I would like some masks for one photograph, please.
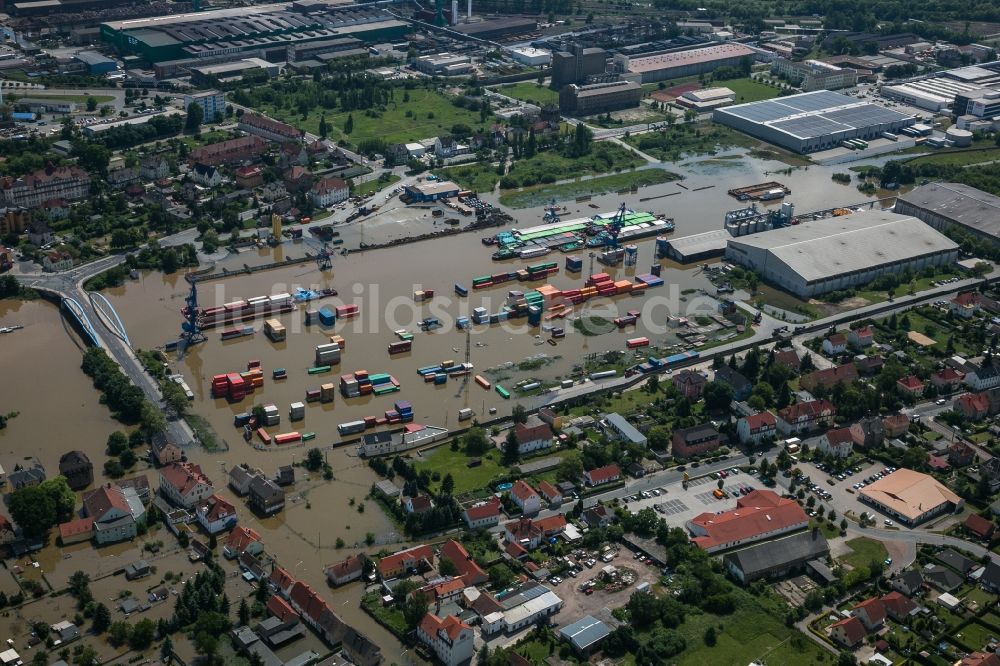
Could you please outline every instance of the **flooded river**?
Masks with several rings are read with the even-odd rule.
[[[396,398],[412,402],[417,423],[455,428],[458,410],[468,406],[485,419],[491,407],[506,415],[514,403],[459,377],[439,386],[424,383],[415,370],[447,360],[465,361],[466,335],[451,324],[480,305],[496,313],[511,289],[528,290],[541,283],[510,283],[472,292],[471,277],[546,261],[558,261],[559,271],[545,281],[563,289],[580,287],[591,271],[585,251],[583,273],[566,273],[562,253],[528,261],[492,262],[480,232],[336,257],[332,271],[320,272],[312,262],[200,284],[199,305],[209,307],[244,298],[308,288],[334,287],[340,296],[311,303],[308,308],[357,302],[362,314],[328,329],[304,324],[304,305],[277,317],[288,329],[287,341],[274,344],[261,333],[258,319],[256,335],[222,343],[221,327],[208,331],[208,341],[171,360],[172,371],[182,373],[193,391],[192,412],[204,417],[229,448],[222,452],[188,451],[226,496],[226,469],[245,461],[270,473],[305,456],[306,446],[263,451],[243,441],[233,417],[257,404],[277,404],[283,422],[271,434],[294,430],[318,433],[314,444],[325,448],[338,442],[337,424],[390,410]],[[61,322],[56,308],[50,304],[0,302],[0,324],[20,323],[28,328],[0,338],[0,356],[7,388],[0,409],[21,411],[0,434],[0,459],[8,471],[18,455],[38,454],[48,470],[55,470],[60,453],[73,448],[85,449],[100,470],[106,436],[118,428],[79,367],[79,341]],[[298,482],[282,515],[261,521],[241,508],[240,523],[261,530],[266,547],[296,577],[323,591],[335,610],[379,643],[389,661],[399,661],[400,644],[359,610],[360,587],[326,590],[321,567],[363,546],[366,534],[373,533],[379,545],[392,549],[402,540],[392,524],[372,502],[362,514],[358,509],[375,477],[346,447],[327,451],[336,482],[308,479]],[[647,290],[644,297],[625,296],[586,306],[599,316],[613,317],[633,308],[643,312],[639,325],[598,336],[582,336],[566,319],[545,322],[566,328],[566,337],[553,347],[520,320],[501,325],[474,327],[467,340],[474,369],[512,390],[519,381],[553,382],[570,375],[585,355],[625,349],[625,339],[644,335],[662,347],[677,341],[665,326],[668,315],[712,314],[716,303],[696,293],[710,284],[698,269],[661,262],[664,286]],[[569,201],[564,220],[616,209],[623,199],[629,207],[674,217],[678,237],[722,228],[722,214],[741,205],[725,193],[727,189],[775,179],[793,190],[789,199],[802,212],[863,201],[865,195],[829,180],[833,170],[815,166],[779,175],[772,173],[788,165],[744,159],[695,160],[673,170],[684,173],[685,180],[642,189],[637,194],[595,197],[594,207]],[[137,348],[158,348],[179,336],[187,284],[179,274],[147,273],[108,294]],[[333,404],[308,403],[304,422],[288,423],[288,404],[305,399],[305,392],[359,369],[393,374],[403,388],[396,394],[346,399],[338,392]],[[340,229],[347,249],[441,229],[427,211],[398,210]],[[210,397],[212,375],[245,370],[249,360],[260,360],[265,372],[264,387],[236,405]],[[315,246],[299,240],[274,249],[249,250],[218,262],[216,268],[236,269],[315,252]],[[347,340],[340,365],[324,375],[309,376],[315,348],[335,333]],[[637,266],[610,270],[595,263],[593,272],[606,271],[616,279],[649,272],[654,260],[654,241],[640,240]],[[396,329],[407,329],[415,334],[412,352],[390,357],[386,351]],[[517,210],[515,227],[540,224],[541,209]],[[443,328],[421,333],[416,323],[428,315],[440,318]],[[414,303],[413,290],[430,288],[437,292],[430,302]],[[457,298],[452,288],[456,282],[470,288],[468,298]],[[273,382],[271,370],[285,367],[289,378]],[[341,551],[334,547],[338,536],[347,544]]]

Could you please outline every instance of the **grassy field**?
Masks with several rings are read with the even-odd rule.
[[[725,81],[713,82],[713,86],[725,87],[734,90],[736,103],[745,103],[774,98],[778,96],[780,91],[776,88],[771,87],[755,81],[749,78],[744,78]]]
[[[855,568],[867,566],[874,560],[881,562],[887,557],[887,551],[884,545],[876,540],[865,537],[857,537],[846,542],[853,552],[847,555],[841,556],[839,559],[843,562]]]
[[[910,166],[917,166],[927,164],[954,166],[962,166],[1000,160],[1000,146],[967,150],[953,150],[914,158],[906,163]]]
[[[738,609],[730,616],[717,616],[709,614],[690,615],[679,628],[687,642],[687,650],[670,661],[680,666],[701,666],[709,663],[715,666],[744,666],[755,659],[770,666],[804,666],[827,662],[827,652],[795,630],[785,626],[778,615],[762,607],[758,601],[742,591]],[[708,626],[716,626],[718,640],[714,648],[704,645],[703,637]]]
[[[970,651],[982,650],[991,639],[998,636],[998,632],[983,625],[976,622],[973,622],[958,630],[953,639]]]
[[[586,195],[596,196],[628,189],[634,186],[640,187],[664,183],[679,179],[679,175],[660,169],[646,169],[646,170],[617,174],[557,185],[542,185],[525,188],[500,196],[500,203],[511,208],[525,208],[541,205],[551,200],[564,201]]]
[[[719,151],[737,147],[750,148],[760,145],[758,140],[721,125],[710,122],[696,123],[688,129],[678,126],[668,129],[664,132],[654,132],[630,136],[626,140],[629,144],[658,159],[666,161],[676,161],[686,157],[708,154],[715,154]]]
[[[553,104],[558,104],[559,97],[559,93],[543,85],[541,86],[533,82],[521,82],[516,84],[499,86],[495,90],[501,94],[517,99],[538,105]]]
[[[504,473],[505,469],[499,464],[500,452],[492,449],[481,457],[482,463],[476,467],[467,467],[470,459],[463,450],[451,451],[449,444],[437,448],[418,459],[413,463],[418,472],[426,470],[433,475],[436,471],[443,478],[447,473],[451,473],[455,483],[454,494],[457,495],[484,488],[490,480]],[[434,491],[440,486],[439,482],[432,484]]]
[[[375,593],[373,594],[366,594],[362,599],[361,604],[364,609],[377,619],[387,626],[391,631],[399,636],[405,635],[408,629],[405,619],[402,612],[394,606],[387,607],[382,605],[380,595]]]
[[[477,162],[466,165],[445,168],[435,170],[435,174],[443,179],[454,181],[464,188],[479,193],[492,192],[500,177],[497,173],[497,166],[490,163],[481,163]]]
[[[389,143],[404,143],[447,134],[455,124],[464,124],[474,128],[481,125],[479,113],[454,106],[449,97],[436,91],[419,88],[409,91],[411,101],[403,103],[401,98],[390,103],[386,111],[380,114],[366,115],[366,111],[345,112],[326,114],[327,123],[330,128],[329,137],[334,140],[346,139],[353,143],[369,139],[381,139]],[[272,105],[263,105],[260,110],[274,118],[281,120],[311,133],[318,134],[319,123],[323,113],[321,109],[312,110],[305,119],[295,111],[285,108],[277,110]],[[343,130],[349,114],[353,120],[353,131],[349,136]]]
[[[69,102],[85,105],[90,96],[84,95],[60,94],[48,94],[43,90],[39,91],[24,91],[26,93],[17,97],[40,98]],[[98,104],[102,104],[113,101],[116,97],[108,95],[93,95]],[[8,102],[14,102],[15,98],[12,94]]]
[[[390,174],[388,180],[379,179],[371,180],[351,187],[350,192],[352,196],[365,196],[390,186],[394,183],[399,181],[400,177],[394,174]]]

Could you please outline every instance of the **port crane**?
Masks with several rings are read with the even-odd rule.
[[[200,313],[197,290],[197,279],[187,274],[185,278],[190,284],[189,294],[185,299],[186,307],[184,311],[185,315],[185,320],[182,324],[181,344],[179,346],[179,355],[182,356],[188,347],[207,341],[207,337],[203,332],[198,320]]]
[[[471,363],[471,327],[467,326],[465,329],[465,363]],[[455,397],[460,397],[462,393],[466,388],[471,374],[471,370],[463,376],[462,382]]]
[[[618,238],[624,225],[624,222],[627,211],[626,205],[623,201],[619,209],[610,220],[606,228],[605,235],[605,245],[606,249],[615,249],[619,247]]]
[[[311,247],[317,248],[316,262],[318,271],[332,270],[332,253],[329,248],[329,244],[325,242],[320,243],[311,239],[305,238],[303,240]]]

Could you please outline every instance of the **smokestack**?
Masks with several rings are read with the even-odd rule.
[[[467,18],[471,23],[472,15],[472,0],[468,0],[467,9]]]
[[[458,0],[452,0],[451,18],[451,25],[458,25]]]

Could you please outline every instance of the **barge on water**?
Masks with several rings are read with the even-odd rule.
[[[294,309],[294,300],[288,292],[269,296],[260,296],[244,300],[239,300],[216,307],[201,309],[197,311],[198,325],[204,329],[209,329],[217,326],[247,321],[266,316],[289,312]],[[190,316],[190,309],[186,307],[181,310],[185,317]]]

